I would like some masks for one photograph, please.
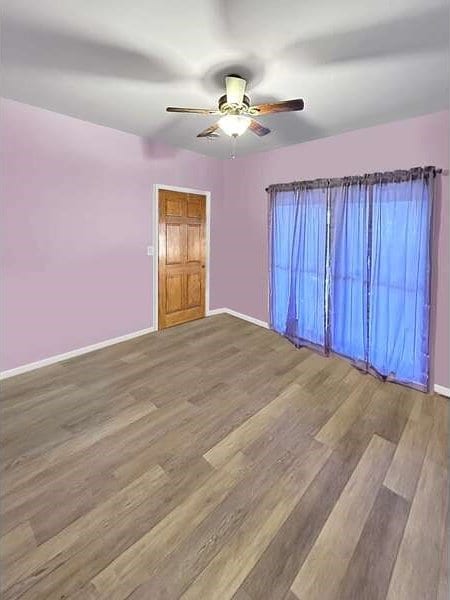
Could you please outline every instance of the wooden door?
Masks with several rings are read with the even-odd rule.
[[[204,317],[205,313],[205,276],[206,242],[205,231],[206,197],[201,195],[165,190],[159,191],[159,295],[158,304],[160,329]]]

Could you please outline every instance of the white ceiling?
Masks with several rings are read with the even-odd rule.
[[[233,71],[249,79],[248,93],[253,103],[303,97],[305,111],[259,118],[273,133],[261,139],[248,132],[239,140],[237,155],[306,141],[348,130],[449,108],[449,4],[448,0],[24,0],[3,1],[2,44],[3,81],[2,95],[20,101],[213,156],[229,157],[230,140],[224,136],[217,140],[197,139],[196,134],[217,119],[210,116],[168,114],[165,106],[216,107],[222,75]]]

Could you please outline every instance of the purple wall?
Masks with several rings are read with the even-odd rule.
[[[319,177],[330,177],[431,164],[449,169],[449,113],[443,112],[357,131],[224,162],[166,146],[144,142],[142,138],[8,100],[2,100],[0,117],[1,135],[1,193],[4,200],[2,226],[3,303],[2,318],[2,371],[152,326],[152,259],[146,256],[146,246],[152,244],[152,184],[157,183],[212,191],[211,222],[211,308],[227,307],[262,320],[267,320],[267,200],[264,188],[271,183]],[[444,176],[436,207],[434,351],[435,383],[450,387],[449,360],[449,225],[448,176]]]
[[[222,233],[219,227],[222,206],[223,162],[185,151],[144,142],[138,137],[12,101],[1,100],[1,191],[3,200],[2,239],[3,308],[1,312],[2,348],[1,369],[8,369],[149,327],[152,323],[152,258],[146,256],[146,246],[152,244],[152,186],[155,182],[212,191],[211,228],[211,308],[222,306],[219,295],[224,267],[217,249]]]
[[[236,159],[227,163],[224,184],[224,197],[226,201],[223,228],[233,232],[232,244],[228,245],[226,269],[228,280],[233,282],[222,297],[224,306],[265,321],[268,313],[267,285],[267,199],[264,188],[272,183],[326,177],[333,177],[429,165],[434,165],[449,170],[449,112],[445,111],[420,117],[352,132]],[[441,177],[442,187],[437,197],[436,208],[434,279],[434,382],[450,388],[450,359],[449,336],[450,325],[449,278],[449,193],[448,174]]]

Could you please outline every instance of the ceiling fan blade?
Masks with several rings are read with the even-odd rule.
[[[374,20],[371,25],[364,26],[360,25],[355,29],[329,31],[322,35],[308,39],[304,37],[286,46],[279,55],[280,59],[292,65],[297,64],[298,68],[329,65],[339,63],[353,63],[377,59],[398,57],[432,53],[441,50],[448,50],[449,28],[449,13],[448,4],[429,2],[420,12],[410,11],[406,14],[401,14],[388,20]],[[431,4],[442,4],[439,7]]]
[[[249,128],[252,132],[261,137],[266,135],[270,133],[270,129],[266,128],[256,121],[256,120],[252,119],[250,123]]]
[[[226,87],[227,103],[230,104],[236,104],[240,105],[242,103],[246,87],[246,81],[241,78],[236,76],[230,75],[225,78]]]
[[[262,104],[254,106],[250,108],[252,114],[263,115],[272,113],[285,112],[298,111],[303,110],[304,106],[304,101],[301,99],[293,99],[295,100],[290,100],[273,103]]]
[[[109,42],[90,36],[87,31],[73,32],[45,24],[34,24],[30,21],[20,20],[12,14],[4,16],[2,23],[2,64],[7,67],[41,69],[69,74],[79,74],[98,77],[112,77],[132,81],[143,81],[153,83],[161,83],[186,80],[186,68],[181,61],[169,59],[162,53],[151,53],[145,48],[135,50],[123,44],[119,39]]]
[[[197,133],[197,137],[201,138],[206,137],[219,137],[219,134],[215,133],[218,128],[219,128],[219,124],[218,123],[214,123],[214,124],[204,130],[198,134]]]
[[[166,110],[168,112],[182,113],[201,114],[211,115],[215,114],[219,114],[219,112],[221,112],[216,109],[189,108],[180,107],[167,107]]]

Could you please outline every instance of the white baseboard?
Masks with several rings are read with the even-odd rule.
[[[207,315],[205,316],[212,316],[221,314],[225,314],[227,311],[227,309],[223,308],[217,308],[219,309],[214,309],[207,311]]]
[[[233,310],[228,308],[222,308],[218,309],[213,309],[208,312],[208,316],[211,316],[219,314],[228,314],[241,319],[249,322],[264,328],[268,329],[269,327],[268,323],[266,322]]]
[[[233,316],[249,322],[264,328],[268,329],[269,327],[268,323],[264,321],[255,318],[238,312],[231,309],[225,308],[225,312]]]
[[[450,388],[436,384],[434,386],[434,390],[436,393],[446,397],[450,397]]]
[[[67,352],[62,354],[52,356],[42,360],[27,364],[8,370],[0,372],[0,379],[4,379],[18,375],[63,361],[75,357],[132,339],[155,331],[154,327],[151,327],[110,339],[94,344]]]

